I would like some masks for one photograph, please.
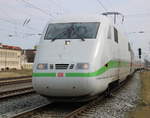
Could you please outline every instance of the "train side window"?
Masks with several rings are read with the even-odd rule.
[[[128,50],[131,51],[131,47],[129,42],[128,45]]]
[[[118,42],[118,32],[116,28],[114,28],[114,39],[117,44]]]
[[[107,35],[107,39],[111,39],[111,27],[110,25],[108,31]]]

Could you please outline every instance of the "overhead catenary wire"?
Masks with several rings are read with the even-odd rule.
[[[111,9],[113,12],[114,10],[115,12],[114,7],[113,3],[109,0],[105,0],[105,2],[106,2],[110,5],[108,6],[112,8]]]
[[[17,23],[16,21],[12,21],[16,19],[12,19],[14,18],[11,16],[1,8],[0,9],[0,13],[6,16],[10,19],[12,20],[8,20],[7,18],[0,18],[0,22],[1,21],[14,25],[14,34],[18,34],[17,33],[21,34],[25,34],[27,33],[20,32],[15,30],[17,30],[17,27],[21,26],[22,23]],[[31,30],[35,30],[39,32],[42,32],[36,29],[37,28],[33,28],[31,27],[26,25],[26,27],[23,27]],[[29,23],[29,19],[27,22],[24,23],[27,24]],[[11,30],[7,30],[9,32]],[[4,31],[6,32],[6,30]],[[38,32],[37,34],[39,34]],[[8,34],[9,34],[10,33],[8,33]]]
[[[144,15],[145,17],[149,17],[150,13],[150,12],[146,12],[148,13],[141,13],[129,14],[125,14],[125,16],[130,17],[138,17],[139,15],[139,17]]]
[[[0,32],[5,32],[9,35],[14,35],[12,36],[16,35],[15,36],[19,33],[19,35],[21,34],[24,35],[28,36],[26,35],[30,36],[42,34],[40,32],[36,33],[37,32],[30,33],[32,32],[26,32],[28,31],[24,32],[19,31],[18,30],[16,34],[13,33],[14,31],[10,29],[0,28]],[[9,34],[8,32],[9,30]]]
[[[0,11],[2,14],[6,15],[8,18],[12,20],[7,20],[8,19],[0,18],[0,21],[2,21],[14,25],[16,27],[16,26],[22,25],[22,23],[18,23],[13,21],[13,20],[15,20],[15,19],[13,19],[13,17],[11,16],[6,12],[4,10],[0,8]],[[25,28],[29,29],[29,30],[36,30],[36,31],[40,31],[35,28],[29,26],[26,26]],[[28,18],[29,19],[31,20],[31,18]],[[14,9],[14,8],[13,8]],[[24,12],[25,13],[25,12]],[[27,18],[26,18],[27,19]],[[12,19],[13,19],[13,20]]]
[[[2,18],[0,18],[0,22],[1,21],[14,25],[14,26],[19,25],[19,24],[6,19]],[[29,27],[26,27],[27,29],[34,30],[32,29],[36,30],[38,29],[34,28],[27,26]]]
[[[37,10],[53,18],[55,18],[52,14],[47,12],[40,8],[31,3],[24,0],[22,0],[23,2],[29,5],[31,6],[29,7],[33,7],[32,8]]]
[[[5,19],[1,18],[0,17],[0,21],[6,22],[10,24],[17,25],[15,23]]]
[[[19,25],[19,24],[6,19],[0,18],[0,22],[1,21],[14,25]],[[37,29],[29,26],[24,27],[31,30],[35,30],[38,31]]]
[[[40,8],[29,2],[24,0],[20,0],[18,1],[22,1],[29,5],[31,6],[29,7],[35,8],[33,9],[39,10],[43,13],[49,16],[53,17],[55,16],[53,16],[49,13]],[[4,19],[0,19],[2,21],[15,25],[16,28],[16,25],[20,25],[16,22],[14,22],[11,20],[12,21],[2,18]],[[7,16],[11,18],[13,16],[8,15],[10,14],[4,13],[6,12],[2,10],[4,9],[0,10],[0,12]],[[26,25],[25,29],[26,28],[27,28],[31,30],[34,30],[32,29],[36,30],[38,29],[34,28],[33,28],[28,25]],[[19,23],[22,24],[24,24],[25,20],[23,23]],[[29,19],[31,20],[31,17],[28,18]],[[25,23],[27,24],[29,23]],[[54,1],[53,0],[53,2],[54,2]],[[25,13],[25,12],[24,11],[24,13]],[[28,15],[29,15],[29,14],[28,13]],[[23,25],[23,26],[24,26],[25,25]],[[26,18],[26,19],[27,19],[27,18]]]
[[[52,5],[52,1],[54,5],[55,3],[56,7],[57,5],[60,10],[60,11],[64,12],[63,13],[67,10],[65,9],[57,2],[53,0],[47,0],[50,4],[51,5]]]
[[[5,19],[1,18],[0,17],[0,21],[1,21],[14,25],[18,25],[18,24]],[[12,31],[15,31],[10,28],[8,29],[0,28],[2,30],[14,32]],[[18,31],[15,33],[24,34],[29,34],[31,33],[27,33]],[[35,31],[34,28],[27,26],[26,25],[27,28],[33,31]],[[39,32],[37,29],[38,33],[33,33],[35,34],[39,34],[40,30]]]
[[[37,6],[32,3],[27,1],[28,0],[18,0],[16,1],[20,1],[20,2],[25,4],[27,6],[35,10],[39,11],[45,15],[51,17],[51,18],[55,18],[55,13],[52,14],[49,10],[50,10],[52,9],[47,10],[43,10],[42,8]],[[36,15],[32,12],[28,12],[24,10],[28,10],[26,9],[22,10],[21,13],[23,10],[24,14],[25,14],[29,16],[29,18],[31,18],[35,16]],[[50,3],[51,0],[47,0],[47,4],[46,2],[47,6],[49,1],[49,4],[50,2],[49,6],[52,5],[53,5],[52,2]],[[41,19],[46,18],[48,17],[46,17],[42,17],[39,19],[35,19],[37,20],[44,21]],[[58,6],[58,7],[54,7],[56,8],[60,8],[61,7],[59,4],[59,7],[58,4],[54,4]]]
[[[11,21],[3,18],[0,18],[0,21],[6,22],[15,26],[16,28],[16,25],[19,25],[19,23],[15,22],[12,20]],[[12,16],[11,16],[6,12],[2,9],[0,7],[0,12],[6,16],[10,19],[13,19]],[[31,30],[31,28],[27,27],[27,28]],[[32,29],[34,29],[33,27]],[[14,20],[15,20],[15,19],[14,18]],[[36,29],[35,28],[35,30],[36,30]]]
[[[29,11],[25,8],[21,9],[21,11],[18,11],[17,7],[16,6],[14,7],[10,7],[14,10],[13,11],[15,10],[15,12],[20,12],[26,16],[25,20],[26,19],[28,18],[29,20],[29,17],[31,21],[32,19],[35,15],[33,12],[27,12]],[[16,0],[17,2],[18,3],[18,7],[21,6],[22,8],[22,5],[20,3],[24,3],[21,1],[23,0]],[[36,19],[36,21],[39,20],[43,21],[42,20],[40,17],[40,19]],[[18,2],[20,2],[19,4]]]
[[[105,11],[109,11],[107,9],[100,0],[97,0],[97,1],[99,4],[104,10]]]

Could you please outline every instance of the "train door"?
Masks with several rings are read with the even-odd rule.
[[[114,26],[114,40],[116,44],[116,49],[115,47],[116,51],[116,56],[115,54],[116,58],[115,56],[116,61],[116,65],[117,65],[116,70],[115,74],[116,72],[116,79],[119,79],[119,71],[120,71],[119,67],[120,63],[120,58],[119,60],[120,54],[119,56],[120,52],[119,47],[119,42],[118,31]]]

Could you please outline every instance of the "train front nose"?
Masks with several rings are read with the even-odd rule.
[[[89,95],[91,91],[90,90],[88,87],[88,82],[87,78],[70,77],[33,77],[33,86],[36,91],[41,94],[46,96],[57,97],[73,97],[84,96]]]

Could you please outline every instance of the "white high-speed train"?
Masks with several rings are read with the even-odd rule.
[[[122,35],[106,16],[91,16],[89,17],[64,17],[48,23],[45,29],[40,41],[35,59],[34,67],[33,72],[33,87],[38,93],[51,99],[57,101],[80,101],[88,99],[101,93],[108,88],[111,84],[115,83],[115,85],[119,84],[122,81],[130,74],[134,71],[132,67],[133,63],[133,57],[129,42],[128,41],[125,36]]]

